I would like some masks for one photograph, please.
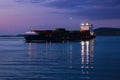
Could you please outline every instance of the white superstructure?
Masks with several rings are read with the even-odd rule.
[[[90,33],[90,35],[94,35],[93,29],[93,25],[87,22],[86,23],[82,23],[80,26],[80,31],[82,32],[86,31]]]
[[[35,32],[28,31],[30,32],[26,32],[23,34],[28,35],[39,35]]]
[[[86,23],[82,23],[80,27],[81,32],[82,31],[85,31],[90,30],[90,32],[92,28],[92,24],[91,24],[87,22]]]

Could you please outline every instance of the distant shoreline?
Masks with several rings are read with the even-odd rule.
[[[95,34],[98,36],[120,36],[120,28],[96,28],[98,29],[94,29]]]
[[[105,27],[101,27],[101,28],[94,29],[94,34],[95,32],[96,36],[120,36],[120,28],[111,28],[107,27],[109,28]],[[16,34],[18,35],[0,35],[0,37],[23,37],[25,35],[21,34]],[[79,30],[74,30],[77,31]]]

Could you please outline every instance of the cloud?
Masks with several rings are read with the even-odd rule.
[[[60,14],[65,14],[72,15],[79,18],[80,16],[80,18],[97,19],[120,19],[120,0],[16,0],[19,1],[23,1],[23,2],[27,1],[31,3],[35,3],[40,4],[44,6],[53,8],[58,9],[62,10],[58,13],[57,11],[53,13]],[[67,11],[62,11],[63,8],[65,10]]]

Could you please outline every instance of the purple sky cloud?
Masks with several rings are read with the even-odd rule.
[[[26,31],[27,31],[32,28],[33,29],[54,29],[60,27],[67,28],[65,29],[72,30],[79,30],[80,24],[88,19],[90,23],[94,24],[94,28],[103,27],[120,27],[120,22],[119,24],[120,18],[120,0],[0,0],[0,34],[16,34],[23,33]]]

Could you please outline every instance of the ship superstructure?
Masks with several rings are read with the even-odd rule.
[[[94,32],[93,31],[93,25],[87,22],[86,23],[82,23],[80,27],[80,32],[84,38],[85,36],[86,38],[91,36],[95,36]]]

